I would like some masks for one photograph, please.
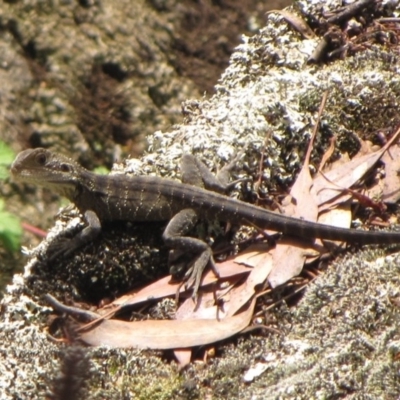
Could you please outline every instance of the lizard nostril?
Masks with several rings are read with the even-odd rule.
[[[60,168],[62,172],[71,172],[72,170],[73,169],[69,166],[71,165],[65,164],[61,164]]]

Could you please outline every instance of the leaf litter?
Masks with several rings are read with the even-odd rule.
[[[175,319],[169,320],[154,320],[126,321],[115,318],[115,316],[138,305],[147,305],[165,297],[173,297],[179,287],[179,283],[172,283],[170,275],[141,289],[126,294],[114,300],[111,304],[98,309],[96,313],[63,305],[49,295],[45,298],[56,311],[65,315],[64,321],[66,325],[73,323],[75,333],[79,340],[91,346],[130,347],[144,349],[173,349],[181,367],[190,362],[192,347],[209,345],[228,338],[244,330],[251,322],[254,315],[255,299],[268,285],[273,288],[282,285],[300,274],[307,260],[315,260],[328,251],[329,246],[319,240],[312,242],[292,237],[283,237],[273,246],[267,243],[254,243],[235,257],[231,257],[222,263],[217,263],[220,274],[219,280],[210,271],[204,276],[198,301],[195,303],[184,288],[180,288],[180,294],[187,297],[176,310]],[[377,162],[382,158],[389,181],[385,184],[385,179],[381,178],[380,188],[391,187],[382,192],[393,201],[399,197],[390,197],[394,192],[399,196],[399,179],[397,175],[400,147],[396,146],[391,147],[400,135],[400,128],[382,148],[377,151],[368,153],[332,167],[329,171],[319,173],[312,179],[309,170],[309,160],[318,124],[317,122],[308,148],[303,167],[283,207],[285,214],[304,219],[337,225],[349,228],[351,223],[351,201],[360,202],[360,197],[355,195],[352,189]],[[318,122],[326,99],[325,94],[318,116]],[[390,146],[393,153],[387,152]]]
[[[313,185],[313,181],[310,172],[310,159],[313,145],[317,132],[321,115],[327,99],[327,93],[324,93],[322,101],[319,110],[317,120],[307,150],[303,166],[291,190],[284,207],[284,213],[289,216],[316,222],[318,215],[318,207],[315,195],[310,191]],[[272,288],[282,285],[293,277],[299,275],[302,270],[307,254],[307,247],[300,244],[301,242],[295,241],[290,244],[279,241],[273,251],[273,267],[268,277],[268,281]],[[300,243],[299,247],[296,243]]]

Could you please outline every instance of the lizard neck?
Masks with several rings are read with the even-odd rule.
[[[82,169],[79,174],[79,179],[70,184],[60,185],[59,194],[67,198],[72,202],[80,209],[82,209],[81,205],[85,198],[90,194],[94,192],[96,187],[96,180],[97,176],[93,173],[87,170]]]
[[[68,192],[64,194],[70,201],[74,203],[77,208],[83,213],[89,209],[95,212],[101,217],[107,203],[108,196],[110,195],[110,189],[109,187],[112,181],[108,176],[101,175],[97,175],[87,170],[82,170],[80,173],[79,179],[75,184]]]

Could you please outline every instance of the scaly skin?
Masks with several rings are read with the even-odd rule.
[[[209,262],[216,272],[211,250],[207,244],[198,239],[184,236],[193,226],[199,218],[216,218],[223,221],[231,221],[237,224],[256,226],[261,229],[271,229],[285,234],[302,238],[315,238],[344,241],[363,244],[379,244],[400,243],[400,232],[373,232],[335,227],[294,218],[278,214],[201,187],[192,185],[202,183],[207,188],[223,188],[222,184],[210,177],[202,163],[191,156],[184,156],[187,175],[193,184],[184,183],[159,177],[116,175],[110,176],[96,175],[65,156],[44,149],[39,148],[20,152],[11,166],[11,173],[16,180],[32,183],[48,188],[68,198],[85,216],[89,225],[66,245],[60,249],[57,255],[70,253],[83,244],[93,239],[101,230],[101,221],[114,220],[142,221],[159,220],[170,221],[163,235],[166,244],[172,248],[184,250],[198,255],[186,277],[189,283],[194,285],[195,294],[200,284],[202,272]]]

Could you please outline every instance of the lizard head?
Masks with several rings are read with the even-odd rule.
[[[12,176],[15,180],[42,186],[53,190],[58,193],[66,196],[75,190],[79,182],[79,178],[82,174],[86,170],[74,161],[60,154],[41,148],[30,149],[20,152],[12,164],[10,170]]]

